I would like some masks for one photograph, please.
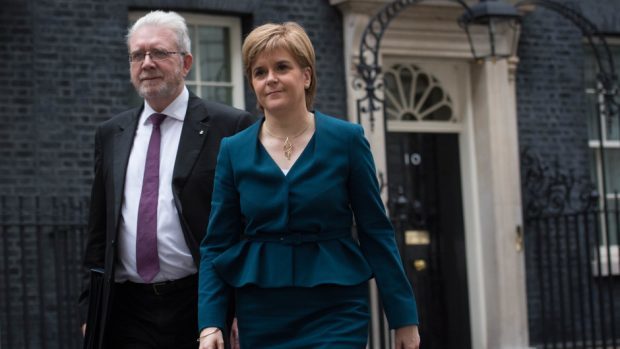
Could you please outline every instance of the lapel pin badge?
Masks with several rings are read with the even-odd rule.
[[[205,134],[204,133],[204,130],[200,130],[199,133],[201,135]]]

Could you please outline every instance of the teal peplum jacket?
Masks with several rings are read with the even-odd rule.
[[[386,215],[380,196],[373,158],[361,126],[315,112],[316,130],[310,141],[288,173],[284,175],[259,141],[258,136],[263,119],[236,135],[223,139],[217,162],[210,218],[206,236],[200,245],[201,261],[199,275],[199,330],[209,327],[224,328],[231,287],[236,288],[251,284],[267,288],[284,287],[310,287],[324,284],[355,285],[375,277],[383,304],[391,329],[418,323],[418,314],[412,290],[404,271],[394,238],[394,231]],[[353,218],[356,222],[357,240],[352,236]]]

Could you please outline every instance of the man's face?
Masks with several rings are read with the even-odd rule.
[[[192,59],[191,54],[182,55],[177,53],[160,60],[153,60],[150,55],[146,55],[143,61],[135,61],[130,63],[130,69],[131,81],[138,93],[150,103],[155,101],[169,103],[179,95],[184,85],[184,78],[190,70]],[[172,30],[165,28],[146,25],[134,32],[129,41],[129,50],[130,54],[138,52],[147,53],[154,51],[179,52],[176,36]]]

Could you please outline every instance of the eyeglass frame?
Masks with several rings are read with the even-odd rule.
[[[153,61],[160,61],[164,60],[168,58],[174,54],[179,54],[185,56],[188,52],[176,51],[154,50],[144,52],[140,51],[128,54],[128,58],[130,63],[136,63],[143,62],[146,58],[147,54],[151,59]],[[134,59],[133,56],[142,53],[143,55],[142,59]],[[160,58],[156,58],[157,55],[162,55]],[[152,55],[155,53],[155,56]]]

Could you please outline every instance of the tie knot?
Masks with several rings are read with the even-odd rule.
[[[159,127],[160,125],[167,116],[168,115],[157,113],[153,113],[155,114],[150,115],[150,118],[152,123],[154,127]]]

